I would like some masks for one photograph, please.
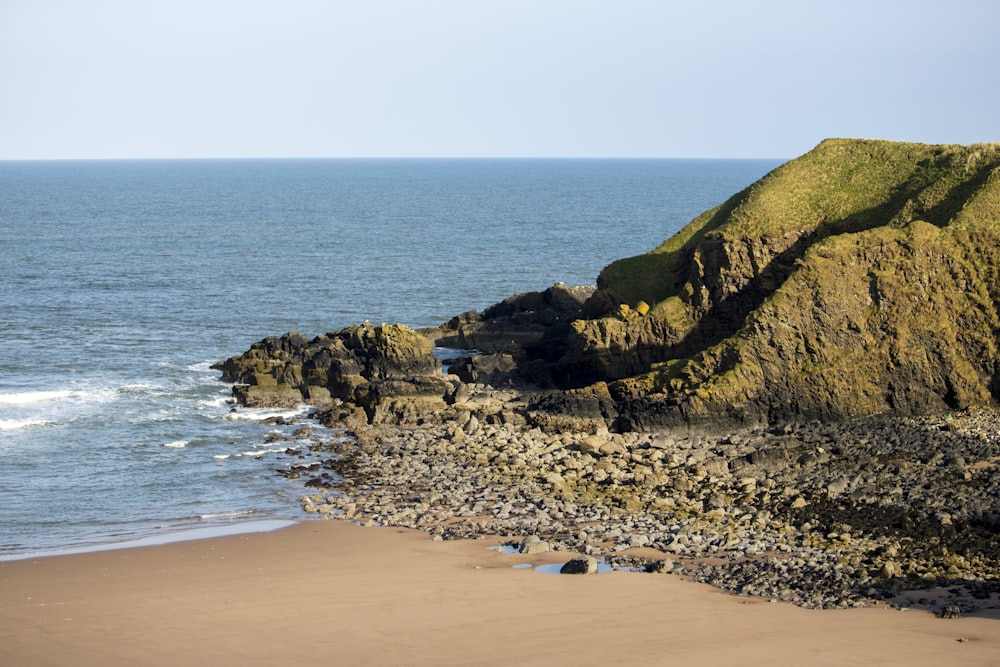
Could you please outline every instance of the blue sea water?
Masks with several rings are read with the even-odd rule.
[[[303,518],[298,500],[302,488],[275,473],[284,447],[266,440],[277,427],[260,424],[273,411],[231,410],[229,389],[208,366],[266,336],[297,330],[312,336],[365,320],[431,327],[469,309],[482,309],[510,295],[555,284],[593,284],[601,268],[613,260],[651,250],[702,211],[717,205],[779,164],[777,160],[630,160],[348,159],[342,160],[225,160],[0,162],[0,560],[56,550],[77,550],[206,527],[234,528],[251,521]]]

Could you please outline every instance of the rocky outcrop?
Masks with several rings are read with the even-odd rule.
[[[624,431],[684,427],[720,430],[816,419],[827,421],[872,414],[917,415],[996,405],[1000,387],[1000,144],[942,146],[861,140],[827,140],[806,155],[785,164],[718,207],[705,212],[651,253],[614,262],[600,274],[596,289],[561,286],[509,298],[482,313],[466,312],[439,328],[415,332],[395,327],[360,326],[308,341],[296,334],[259,342],[247,354],[223,364],[224,378],[239,383],[237,398],[247,405],[279,405],[300,398],[312,403],[342,403],[362,409],[369,420],[417,410],[419,399],[438,405],[459,382],[532,392],[518,418],[546,430]],[[430,352],[431,343],[472,352],[448,362],[451,379],[443,379]]]
[[[613,301],[621,295],[659,299],[649,316],[662,323],[623,322],[624,335],[609,339],[598,321],[578,323],[571,349],[595,348],[595,354],[613,350],[633,361],[633,368],[604,369],[624,379],[611,385],[626,428],[647,428],[684,423],[765,424],[804,418],[831,420],[866,414],[922,415],[993,404],[1000,393],[998,352],[1000,281],[1000,145],[932,146],[876,141],[831,140],[799,159],[789,162],[713,212],[708,212],[654,253],[674,270],[629,283],[621,266],[608,268],[600,281],[600,299]],[[658,352],[621,344],[632,332],[658,328],[666,332]],[[648,362],[647,373],[636,375],[634,365]]]
[[[993,405],[1000,394],[1000,314],[1000,145],[933,146],[882,141],[828,140],[809,153],[786,164],[716,208],[703,214],[653,252],[613,263],[600,274],[598,289],[583,306],[584,315],[549,340],[543,355],[526,348],[525,366],[533,365],[532,374],[562,388],[583,388],[598,382],[609,391],[615,406],[607,426],[622,431],[688,426],[719,429],[810,419],[832,420],[871,414],[917,415]],[[579,402],[574,397],[547,400],[551,412],[572,414]]]
[[[306,403],[336,409],[341,418],[347,419],[363,410],[368,423],[388,420],[402,423],[419,420],[445,406],[445,399],[455,391],[455,385],[442,375],[441,363],[434,357],[431,344],[426,337],[403,325],[374,325],[365,323],[311,339],[293,331],[280,337],[270,337],[253,344],[246,353],[230,358],[214,367],[222,371],[222,380],[235,383],[234,394],[241,405],[252,407],[290,407]]]
[[[470,311],[457,316],[438,329],[429,329],[422,332],[442,347],[477,350],[486,353],[513,348],[532,348],[542,345],[545,340],[553,337],[553,330],[567,325],[583,316],[583,307],[588,298],[592,296],[596,288],[584,286],[568,286],[559,283],[541,292],[530,292],[512,296],[488,308],[484,312]]]
[[[921,591],[948,590],[950,603],[965,611],[1000,604],[1000,431],[996,408],[1000,387],[1000,145],[959,147],[834,140],[789,163],[693,222],[655,251],[609,265],[593,289],[562,286],[517,296],[481,313],[465,313],[440,328],[418,332],[401,325],[360,325],[312,339],[293,333],[255,343],[247,353],[218,364],[243,405],[320,404],[319,420],[354,436],[288,447],[288,477],[308,476],[305,511],[370,524],[411,526],[444,538],[498,535],[525,554],[553,550],[603,558],[604,565],[677,573],[742,594],[780,598],[811,607],[863,606],[878,599],[953,613]],[[433,344],[465,349],[442,366],[433,356]],[[633,550],[657,551],[652,563]]]

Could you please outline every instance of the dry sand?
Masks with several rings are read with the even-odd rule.
[[[277,531],[128,549],[0,563],[0,666],[87,665],[542,665],[972,665],[1000,665],[1000,613],[944,620],[923,612],[878,608],[813,612],[782,603],[733,596],[671,576],[619,572],[586,576],[555,576],[511,567],[518,563],[562,562],[566,555],[523,556],[487,550],[495,541],[432,542],[420,532],[386,528],[362,528],[339,521],[308,521]]]

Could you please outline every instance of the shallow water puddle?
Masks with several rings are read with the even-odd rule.
[[[560,571],[564,564],[561,563],[541,565],[534,568],[534,572],[545,574],[560,574]],[[598,574],[600,574],[614,571],[613,567],[601,561],[598,565]]]
[[[559,563],[536,565],[529,563],[520,563],[511,566],[512,568],[521,570],[532,569],[536,572],[547,574],[558,574],[565,563]],[[497,545],[495,546],[486,547],[487,550],[494,551],[506,554],[516,554],[520,552],[517,547],[509,545]],[[598,574],[616,571],[614,567],[601,560],[598,564]],[[631,568],[618,568],[619,571],[632,571]]]
[[[487,550],[500,552],[506,554],[512,554],[519,553],[518,548],[514,546],[508,545],[499,545],[487,547]]]

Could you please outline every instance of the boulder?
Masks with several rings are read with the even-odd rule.
[[[606,436],[594,434],[581,439],[578,445],[581,452],[592,454],[600,454],[603,448],[609,443]]]
[[[551,545],[547,542],[542,540],[536,535],[531,535],[524,538],[519,546],[518,553],[527,554],[545,553],[551,551]]]
[[[233,389],[233,394],[240,406],[256,408],[294,408],[304,403],[303,396],[300,390],[287,384],[272,383],[257,385],[236,385]]]
[[[473,355],[458,360],[449,367],[449,372],[453,373],[464,382],[497,386],[502,386],[511,382],[512,378],[518,367],[518,362],[515,355],[524,357],[516,347],[509,352],[503,351],[487,355]]]
[[[673,571],[675,564],[673,560],[669,558],[666,558],[654,561],[647,564],[644,571],[651,573],[670,573]]]
[[[961,618],[961,607],[958,605],[953,603],[949,603],[942,609],[938,616],[943,619],[954,619]]]
[[[560,574],[597,574],[599,567],[597,560],[590,556],[582,556],[573,559],[565,563],[560,570]]]
[[[578,432],[596,434],[607,432],[609,425],[614,423],[618,415],[614,400],[608,391],[607,385],[599,383],[588,387],[576,390],[554,391],[536,394],[527,407],[527,416],[530,421],[544,431],[552,433],[569,432]]]

